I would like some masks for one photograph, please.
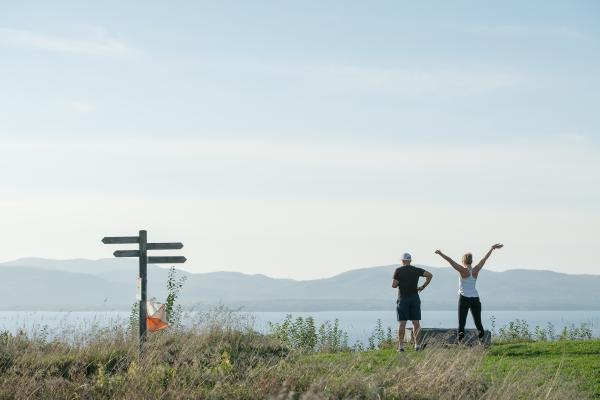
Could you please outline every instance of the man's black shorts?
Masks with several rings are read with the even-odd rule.
[[[408,295],[402,296],[398,299],[397,306],[397,317],[398,321],[421,320],[421,303],[420,298],[418,294],[412,294]]]

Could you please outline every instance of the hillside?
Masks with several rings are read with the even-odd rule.
[[[390,286],[394,266],[380,266],[353,270],[329,278],[303,281],[270,278],[263,275],[250,275],[233,272],[194,273],[180,272],[188,277],[180,299],[187,307],[204,307],[220,303],[235,308],[242,307],[246,310],[279,311],[362,310],[393,309],[396,292]],[[137,266],[134,260],[113,259],[91,260],[51,260],[30,258],[0,264],[0,291],[3,295],[2,310],[61,309],[128,309],[134,301]],[[487,309],[527,309],[531,310],[600,309],[600,275],[570,275],[547,271],[518,269],[501,272],[483,270],[478,286]],[[457,274],[452,269],[425,267],[435,275],[432,284],[422,294],[423,308],[441,310],[454,309],[456,302]],[[162,299],[166,296],[165,283],[168,270],[150,265],[149,270],[149,295]]]

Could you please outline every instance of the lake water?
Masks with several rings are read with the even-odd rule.
[[[0,311],[0,331],[7,330],[14,333],[20,329],[32,334],[44,329],[50,337],[71,335],[75,337],[93,328],[128,324],[129,312],[110,311],[58,312],[34,311]],[[538,325],[545,327],[547,323],[552,323],[557,333],[565,326],[587,324],[595,337],[600,337],[600,311],[483,311],[482,316],[485,329],[492,329],[492,318],[495,318],[495,331],[515,319],[527,320],[531,331]],[[395,311],[324,311],[322,312],[298,312],[290,313],[294,318],[299,316],[304,317],[312,316],[317,324],[338,319],[340,327],[347,332],[351,343],[358,341],[365,343],[375,326],[377,319],[381,319],[384,327],[396,327]],[[456,328],[457,316],[455,311],[422,311],[422,327]],[[267,332],[268,322],[282,322],[288,313],[280,312],[254,312],[244,313],[244,317],[252,319],[255,329],[262,332]],[[475,328],[469,315],[467,328]]]

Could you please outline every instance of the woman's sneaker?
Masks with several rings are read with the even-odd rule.
[[[404,352],[404,350],[403,346],[399,345],[398,344],[397,351],[398,352]]]

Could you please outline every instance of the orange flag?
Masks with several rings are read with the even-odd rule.
[[[147,330],[151,332],[159,331],[168,327],[165,305],[157,302],[156,302],[154,298],[147,302],[147,315],[146,322]]]

